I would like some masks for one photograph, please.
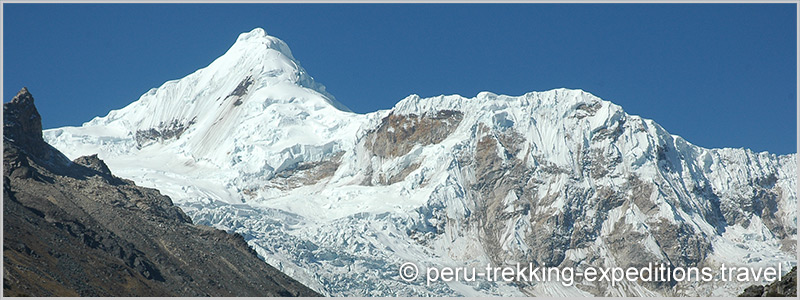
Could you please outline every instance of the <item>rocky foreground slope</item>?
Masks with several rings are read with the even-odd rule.
[[[131,104],[78,126],[45,130],[46,140],[71,158],[97,153],[115,173],[167,194],[196,222],[239,233],[269,263],[325,295],[359,296],[490,295],[517,296],[593,295],[602,296],[734,296],[759,281],[611,282],[578,281],[569,287],[557,282],[440,281],[429,284],[422,278],[408,282],[399,279],[398,267],[409,261],[424,271],[428,267],[476,268],[521,264],[565,268],[642,268],[651,264],[678,267],[719,268],[722,264],[756,268],[781,266],[784,273],[797,263],[797,154],[777,155],[745,149],[706,149],[672,134],[652,120],[626,113],[621,107],[582,90],[558,89],[511,96],[483,92],[473,97],[454,95],[423,98],[412,94],[390,109],[364,114],[350,113],[303,69],[284,42],[259,28],[240,35],[228,51],[204,68],[147,92]]]
[[[191,219],[167,197],[156,190],[137,186],[131,181],[114,176],[102,160],[93,155],[78,158],[71,162],[42,139],[41,121],[30,93],[24,88],[11,102],[4,105],[3,243],[3,296],[317,296],[315,292],[263,262],[240,236],[206,226],[193,224]]]
[[[798,281],[797,272],[797,267],[794,267],[790,272],[783,276],[781,280],[765,285],[755,285],[747,288],[738,296],[743,297],[797,297],[797,285]]]

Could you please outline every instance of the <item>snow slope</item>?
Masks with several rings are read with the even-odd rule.
[[[407,283],[398,278],[399,265],[412,261],[420,267],[481,267],[533,262],[539,265],[567,267],[633,267],[649,261],[676,266],[717,266],[723,263],[750,266],[796,265],[796,154],[779,156],[742,149],[704,149],[670,134],[653,121],[626,114],[620,107],[580,90],[561,89],[510,96],[482,92],[472,99],[457,95],[423,98],[413,95],[402,100],[392,109],[366,114],[352,114],[299,66],[285,43],[259,29],[241,34],[231,48],[207,67],[148,91],[136,102],[79,126],[45,130],[45,140],[71,158],[97,153],[117,175],[167,194],[197,222],[241,233],[267,262],[323,294],[351,296],[490,295],[735,295],[753,282],[682,283],[674,285],[583,283],[568,288],[558,283],[449,282],[427,285],[423,279]]]

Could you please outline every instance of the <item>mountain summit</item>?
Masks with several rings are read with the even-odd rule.
[[[779,156],[742,149],[705,149],[673,135],[653,121],[626,113],[621,107],[582,90],[558,89],[512,96],[483,92],[472,98],[456,95],[422,98],[412,94],[390,109],[361,115],[345,111],[300,69],[283,43],[257,29],[241,35],[228,52],[204,69],[150,91],[128,106],[80,126],[46,130],[45,139],[70,157],[94,153],[107,162],[111,171],[167,193],[197,222],[241,233],[265,260],[322,294],[351,296],[494,295],[512,296],[593,295],[612,296],[635,295],[735,295],[754,282],[579,282],[567,287],[558,282],[434,282],[398,280],[398,267],[408,261],[424,267],[499,267],[522,263],[536,266],[585,268],[642,267],[651,264],[678,267],[734,265],[790,269],[797,264],[796,154]]]
[[[329,140],[340,133],[332,128],[346,127],[342,120],[353,114],[326,92],[324,86],[315,82],[292,56],[288,46],[278,38],[266,35],[263,29],[258,28],[241,35],[227,52],[207,66],[181,79],[167,82],[157,89],[152,89],[124,108],[112,111],[106,116],[96,118],[78,128],[65,132],[76,135],[113,137],[115,144],[124,144],[126,149],[143,149],[157,143],[196,160],[206,160],[218,167],[231,167],[233,163],[229,158],[240,154],[242,145],[270,149],[283,149],[287,140],[296,137],[307,143],[316,143]],[[252,132],[272,133],[268,135],[252,135]],[[258,156],[253,159],[262,161],[269,158]],[[317,127],[304,126],[310,123],[320,125]]]

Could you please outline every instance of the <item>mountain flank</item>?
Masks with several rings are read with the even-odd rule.
[[[241,236],[205,226],[193,224],[191,219],[166,196],[154,189],[139,187],[131,181],[114,176],[104,162],[95,155],[81,157],[71,161],[43,140],[41,120],[30,93],[24,87],[10,102],[3,105],[4,121],[3,215],[4,219],[3,262],[3,296],[319,296],[315,292],[267,264],[249,247]]]

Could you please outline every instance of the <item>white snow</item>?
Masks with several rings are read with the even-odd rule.
[[[139,185],[160,189],[197,222],[241,233],[265,261],[324,294],[336,296],[420,296],[424,295],[521,296],[525,294],[510,283],[457,283],[425,285],[424,280],[408,283],[398,279],[397,267],[404,262],[414,262],[421,266],[484,266],[491,261],[468,219],[479,209],[468,188],[478,175],[460,165],[457,158],[475,151],[472,142],[487,134],[512,130],[522,136],[521,152],[515,156],[529,167],[545,166],[570,172],[542,178],[548,185],[536,193],[536,198],[565,193],[565,186],[576,185],[591,188],[621,185],[631,173],[647,181],[669,183],[648,197],[659,208],[656,215],[647,215],[637,208],[612,208],[601,228],[605,235],[620,221],[642,230],[649,217],[679,223],[678,216],[714,240],[710,261],[765,265],[797,260],[793,251],[784,251],[758,216],[752,216],[749,227],[728,226],[722,235],[699,214],[711,205],[691,193],[695,182],[710,182],[710,188],[724,201],[752,196],[745,188],[751,179],[777,173],[776,184],[784,193],[779,197],[780,216],[785,224],[796,224],[796,155],[778,156],[741,149],[703,149],[670,135],[655,122],[626,114],[620,107],[580,90],[559,89],[511,96],[482,92],[472,99],[456,95],[423,98],[410,94],[392,109],[365,114],[353,114],[337,101],[298,64],[287,45],[259,28],[240,35],[231,48],[207,67],[151,90],[129,105],[79,126],[45,130],[44,138],[70,158],[97,153],[117,176],[134,180]],[[390,160],[370,156],[361,140],[391,112],[397,115],[434,114],[442,109],[464,112],[462,123],[442,143],[416,147],[407,154]],[[571,204],[562,195],[548,206],[537,206],[504,224],[502,249],[524,253],[532,250],[523,238],[532,230],[530,214],[563,211]],[[333,175],[311,184],[287,190],[272,183],[278,173],[294,170],[298,163],[314,163],[332,159],[341,153],[341,163]],[[584,173],[578,153],[589,148],[619,159],[619,164],[604,177],[575,183],[574,174]],[[658,145],[670,145],[686,159],[678,175],[659,168],[655,155]],[[366,171],[396,173],[418,162],[420,167],[393,185],[363,185]],[[612,266],[606,246],[599,240],[589,248],[568,249],[566,259],[577,262],[596,255]],[[542,283],[527,290],[535,295],[584,296],[589,292],[555,283]],[[174,122],[188,128],[178,137],[137,142],[137,131],[162,130]],[[519,195],[511,190],[503,200],[504,213],[516,213]],[[641,296],[654,293],[633,283],[624,289]],[[651,253],[662,255],[653,237],[642,242]],[[598,137],[616,131],[622,132],[613,143]],[[233,93],[250,78],[252,82],[243,94]],[[666,200],[678,197],[682,203],[671,203]]]

